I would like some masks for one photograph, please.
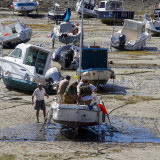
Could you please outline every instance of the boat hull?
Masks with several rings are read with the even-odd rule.
[[[54,20],[59,20],[63,21],[65,19],[65,15],[62,15],[58,14],[60,15],[49,14],[48,12],[47,16],[49,19]]]
[[[107,11],[98,11],[97,9],[97,17],[104,23],[116,23],[114,22],[122,23],[124,19],[133,19],[134,17],[134,12],[132,11],[115,11],[111,10]]]
[[[56,33],[52,39],[52,41],[56,41],[55,40],[60,42],[63,43],[68,44],[76,42],[79,42],[80,38],[80,34],[78,34],[74,36],[75,35],[70,35],[66,33],[67,34],[56,35]]]
[[[20,13],[26,13],[27,14],[32,12],[37,9],[38,5],[37,3],[33,2],[23,2],[25,3],[21,2],[13,2],[13,4],[14,10],[15,10]]]
[[[110,69],[105,68],[102,68],[98,69],[93,69],[83,70],[81,71],[81,75],[82,79],[88,80],[88,81],[96,86],[100,84],[106,84],[109,79],[111,78],[115,79],[115,75],[113,71]]]
[[[37,87],[37,83],[26,81],[18,79],[10,78],[12,77],[2,76],[3,81],[6,86],[6,87],[11,88],[15,88],[20,90],[29,91],[34,91]]]
[[[59,123],[63,125],[66,125],[72,127],[78,127],[89,126],[98,125],[102,124],[105,120],[105,118],[103,112],[99,107],[100,106],[94,106],[93,109],[90,110],[88,106],[83,105],[67,104],[58,104],[57,102],[53,102],[50,109],[49,116],[52,115],[52,118],[54,122]]]

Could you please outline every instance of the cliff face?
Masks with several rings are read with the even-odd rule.
[[[136,11],[136,13],[143,13],[151,11],[152,8],[153,10],[153,6],[157,3],[158,3],[158,0],[125,0],[125,9],[128,10]],[[40,11],[48,11],[48,10],[53,4],[53,3],[57,1],[62,7],[67,7],[68,0],[38,0],[40,5],[39,10]],[[13,1],[14,0],[0,0],[0,8],[1,10],[4,9],[6,10],[12,8],[10,7]],[[75,5],[77,1],[78,0],[70,0],[70,6],[73,10],[75,9]],[[97,0],[97,4],[98,2],[98,0]]]

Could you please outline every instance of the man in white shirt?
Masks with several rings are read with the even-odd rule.
[[[44,96],[48,96],[46,97],[49,98],[49,96],[46,92],[44,88],[42,88],[42,84],[40,83],[39,82],[38,86],[37,90],[36,88],[32,95],[32,105],[34,105],[34,96],[36,96],[36,102],[34,108],[36,111],[37,123],[39,123],[39,113],[40,109],[43,110],[44,120],[46,116],[46,109],[45,105]]]

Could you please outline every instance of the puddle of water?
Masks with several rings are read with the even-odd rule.
[[[126,94],[137,95],[146,95],[150,93],[140,93],[136,92],[138,93],[132,92],[134,93],[128,93]]]
[[[87,127],[79,129],[78,133],[75,137],[74,135],[75,135],[74,129],[70,128],[63,127],[59,124],[51,123],[47,129],[45,130],[40,131],[41,125],[42,124],[30,124],[22,126],[19,126],[15,128],[7,128],[0,131],[0,140],[4,142],[13,141],[71,141],[69,140],[84,142],[101,142],[106,143],[111,142],[126,143],[141,142],[145,142],[160,143],[160,137],[158,137],[159,132],[153,127],[152,129],[148,129],[142,126],[136,126],[130,123],[130,122],[135,120],[121,118],[123,117],[112,117],[112,124],[114,127],[113,129],[105,123],[105,124],[98,126],[91,127]],[[136,121],[142,121],[143,124],[144,122],[140,119],[136,119],[135,122],[136,124]],[[150,118],[148,121],[152,121]]]

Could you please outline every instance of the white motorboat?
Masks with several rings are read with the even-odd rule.
[[[99,89],[99,85],[102,84],[106,84],[109,79],[115,79],[116,77],[114,71],[109,67],[108,58],[108,53],[106,48],[101,48],[98,46],[92,46],[89,48],[83,48],[82,57],[81,75],[79,75],[79,68],[77,71],[77,75],[81,76],[82,79],[87,80],[92,84],[98,87]]]
[[[76,128],[74,129],[82,127],[87,126],[99,125],[105,122],[105,114],[106,114],[105,110],[106,110],[104,106],[102,106],[102,102],[95,96],[97,95],[93,95],[93,99],[90,106],[77,104],[60,104],[55,101],[54,100],[51,104],[47,118],[47,121],[50,122],[51,118],[52,118],[54,122],[71,127]]]
[[[114,33],[113,34],[111,37],[111,47],[113,47],[119,50],[132,50],[132,51],[144,49],[142,48],[146,46],[146,41],[148,37],[149,39],[149,35],[145,30],[145,23],[138,21],[126,19],[127,20],[124,20],[123,28],[119,31]]]
[[[108,24],[117,23],[122,23],[124,19],[133,19],[134,17],[134,11],[125,11],[124,8],[124,2],[126,1],[122,0],[104,0],[100,2],[98,9],[96,9],[97,17],[104,23],[110,23]]]
[[[35,0],[14,0],[13,3],[13,5],[11,5],[11,8],[15,9],[13,10],[23,14],[27,14],[31,12],[36,11],[36,13],[39,5],[39,2]]]
[[[60,7],[61,6],[57,3],[55,3],[54,8],[50,10],[49,11],[47,15],[47,16],[50,20],[61,21],[65,19],[66,14],[66,10]]]
[[[54,30],[53,28],[52,41],[52,45],[54,48],[55,40],[65,44],[69,44],[71,43],[75,44],[79,42],[80,40],[80,35],[81,33],[80,28],[78,24],[79,23],[75,24],[74,22],[63,22],[59,25],[55,25]]]
[[[16,88],[21,90],[24,91],[24,90],[29,91],[34,91],[35,88],[37,88],[37,83],[42,83],[44,87],[48,93],[56,93],[56,87],[60,80],[60,74],[57,68],[55,67],[51,68],[50,63],[51,65],[51,60],[52,52],[42,47],[35,45],[28,44],[24,44],[22,43],[17,46],[8,56],[0,57],[0,74],[2,78],[5,85],[9,88]]]
[[[160,33],[160,9],[155,9],[153,14],[151,15],[146,14],[145,17],[146,28],[148,31],[149,32],[154,35],[159,35]]]
[[[95,12],[96,4],[95,0],[85,0],[84,3],[84,16],[87,17],[97,17],[96,10]],[[82,9],[82,0],[78,0],[80,1],[77,1],[75,10],[77,10],[75,11],[81,15]]]
[[[54,50],[52,57],[52,60],[59,63],[61,65],[61,69],[66,70],[75,70],[77,69],[79,65],[78,66],[79,62],[79,50],[80,48],[76,46],[72,45],[66,45],[64,46],[57,48],[59,49]]]
[[[20,22],[19,20],[15,23],[3,26],[2,25],[1,23],[0,30],[0,39],[2,40],[4,48],[5,47],[11,48],[14,47],[18,44],[20,43],[24,43],[29,41],[32,35],[32,29],[29,27],[28,29],[26,26],[23,22]]]
[[[65,20],[65,22],[63,22],[59,25],[55,25],[55,26],[51,35],[52,39],[52,47],[54,47],[55,40],[56,40],[63,43],[67,44],[71,43],[75,44],[79,42],[80,41],[80,37],[81,31],[78,23],[76,23],[69,21],[70,19],[71,13],[71,9],[69,7],[69,0],[68,1],[68,6],[66,15]]]

